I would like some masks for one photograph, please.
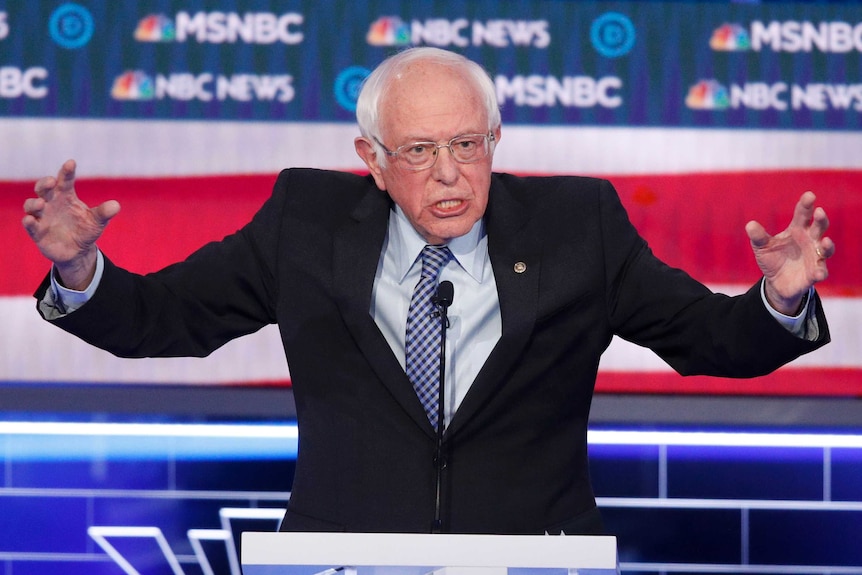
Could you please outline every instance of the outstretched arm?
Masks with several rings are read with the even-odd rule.
[[[824,236],[829,224],[827,216],[822,207],[815,207],[816,196],[811,192],[805,192],[796,204],[791,224],[783,231],[773,236],[768,233],[760,223],[752,221],[747,224],[746,228],[757,263],[765,277],[765,294],[770,305],[777,311],[786,315],[796,315],[804,296],[815,283],[825,280],[828,276],[826,260],[834,254],[835,246],[832,240]]]
[[[22,224],[43,255],[53,263],[64,286],[76,290],[83,290],[88,286],[95,272],[97,250],[95,243],[109,222],[120,210],[120,204],[112,199],[92,208],[78,198],[75,191],[75,176],[76,164],[74,160],[68,160],[61,167],[56,177],[46,177],[36,181],[35,190],[37,197],[27,199],[24,204],[25,215]]]

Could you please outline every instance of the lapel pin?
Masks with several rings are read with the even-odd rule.
[[[519,261],[515,263],[513,268],[515,272],[516,273],[520,274],[525,272],[527,267],[525,263],[520,261]]]

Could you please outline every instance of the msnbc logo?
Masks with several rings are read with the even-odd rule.
[[[278,42],[291,45],[303,43],[304,37],[301,27],[304,22],[304,15],[297,13],[287,13],[279,15],[269,12],[251,12],[242,14],[233,12],[201,12],[191,13],[179,11],[173,19],[162,14],[152,14],[145,17],[139,22],[135,32],[135,40],[147,42],[182,42],[190,41],[215,44],[242,42],[252,44],[272,44]]]
[[[723,110],[728,108],[730,104],[729,94],[727,88],[715,80],[701,80],[689,89],[685,102],[688,108],[696,110]]]
[[[372,23],[366,36],[367,44],[374,46],[402,46],[411,44],[411,31],[410,26],[397,16],[385,16],[379,18]]]
[[[717,51],[752,51],[759,52],[763,50],[792,53],[803,52],[814,52],[846,54],[853,51],[862,52],[862,22],[854,23],[838,21],[823,22],[795,21],[752,21],[748,29],[738,24],[724,24],[714,31],[710,40],[710,47]]]
[[[154,84],[152,79],[146,74],[140,71],[126,71],[115,79],[111,91],[111,95],[114,99],[119,100],[137,101],[138,100],[150,100],[154,98]]]
[[[751,49],[751,40],[747,31],[741,26],[737,24],[724,24],[713,32],[709,44],[712,49],[716,51],[746,51]]]
[[[151,14],[140,20],[134,33],[135,40],[145,42],[173,42],[176,38],[176,29],[171,19],[161,14]]]

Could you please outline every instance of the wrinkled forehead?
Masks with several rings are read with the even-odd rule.
[[[403,127],[415,120],[419,121],[426,117],[462,116],[479,125],[482,132],[487,122],[487,112],[484,106],[480,88],[475,84],[474,79],[464,70],[458,67],[437,62],[419,61],[409,63],[393,73],[387,81],[379,105],[380,126],[384,132],[397,126]]]

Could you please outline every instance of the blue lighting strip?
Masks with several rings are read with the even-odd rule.
[[[805,433],[738,432],[658,431],[635,431],[591,430],[588,436],[588,443],[595,445],[620,445],[733,447],[815,448],[845,448],[858,449],[862,448],[862,435],[856,434]]]
[[[7,456],[19,460],[138,459],[162,459],[167,458],[213,460],[227,460],[296,459],[298,444],[298,431],[295,424],[164,424],[118,423],[42,422],[0,422],[0,437]]]
[[[7,457],[36,460],[96,458],[113,459],[182,458],[197,459],[295,459],[298,446],[298,430],[295,424],[192,424],[43,422],[0,422],[0,441],[4,445]],[[862,449],[862,434],[737,432],[590,430],[588,438],[591,445],[652,446],[764,447],[787,448],[839,448]]]

